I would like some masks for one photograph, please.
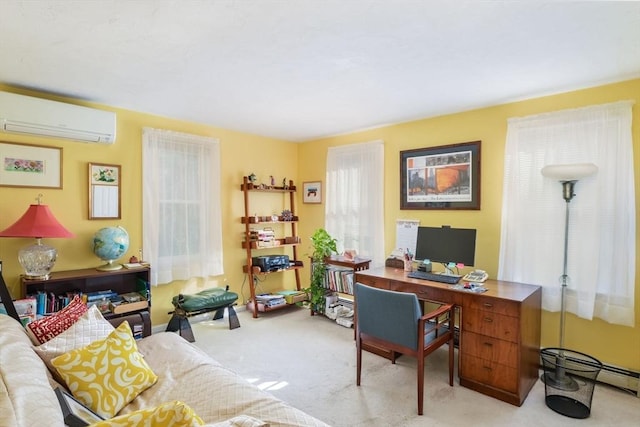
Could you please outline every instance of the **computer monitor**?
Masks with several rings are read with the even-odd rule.
[[[468,229],[452,228],[448,226],[440,227],[418,227],[415,258],[421,261],[428,259],[432,262],[437,262],[445,264],[451,262],[456,263],[461,263],[467,266],[473,266],[475,261],[475,253],[476,229]]]

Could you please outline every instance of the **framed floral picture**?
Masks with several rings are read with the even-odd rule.
[[[62,147],[51,147],[27,144],[20,144],[4,142],[0,142],[0,186],[13,187],[54,188],[62,189]]]
[[[93,163],[89,163],[89,219],[121,219],[121,166],[117,165]]]

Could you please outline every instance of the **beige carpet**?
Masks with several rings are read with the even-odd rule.
[[[362,386],[356,387],[355,382],[356,352],[352,329],[345,328],[324,317],[310,315],[307,309],[294,307],[266,314],[255,320],[248,311],[238,311],[241,328],[229,331],[227,319],[192,323],[197,345],[213,357],[245,378],[283,400],[336,427],[359,426],[558,426],[613,426],[620,427],[640,425],[640,399],[628,393],[606,386],[596,385],[590,418],[578,420],[557,414],[546,406],[544,384],[540,381],[535,385],[522,407],[516,407],[458,385],[457,376],[453,388],[448,385],[446,362],[447,351],[445,346],[426,359],[424,416],[417,416],[415,365],[415,359],[401,357],[395,366],[385,359],[368,353],[363,354]]]

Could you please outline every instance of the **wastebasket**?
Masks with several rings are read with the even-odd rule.
[[[569,417],[582,419],[589,417],[595,384],[602,367],[602,363],[593,357],[580,352],[559,348],[546,348],[541,350],[541,355],[544,371],[542,378],[545,384],[545,401],[548,407],[556,412]]]

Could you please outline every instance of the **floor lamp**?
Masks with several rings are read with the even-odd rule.
[[[574,391],[578,389],[578,385],[574,379],[567,375],[565,370],[566,362],[564,351],[564,337],[566,302],[565,302],[567,282],[568,233],[569,231],[569,206],[572,199],[575,195],[574,190],[575,183],[580,179],[595,174],[598,170],[597,166],[592,163],[582,163],[578,164],[562,164],[545,166],[541,171],[542,175],[546,177],[558,180],[562,185],[562,195],[565,201],[564,261],[563,262],[563,273],[561,277],[561,299],[559,351],[556,357],[555,372],[546,372],[542,375],[542,379],[546,384],[558,389],[570,391]]]

